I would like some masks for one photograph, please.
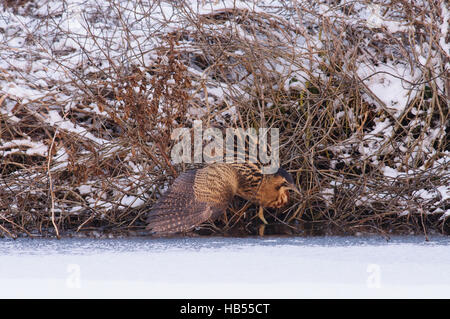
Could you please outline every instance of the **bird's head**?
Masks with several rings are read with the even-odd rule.
[[[259,200],[261,205],[266,207],[277,208],[283,207],[289,200],[289,192],[290,190],[300,194],[300,192],[295,183],[290,173],[280,167],[275,174],[267,175],[264,178],[259,191]]]

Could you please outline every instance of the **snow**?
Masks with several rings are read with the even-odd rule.
[[[27,148],[24,154],[31,155],[36,155],[46,157],[48,148],[46,145],[41,142],[34,142],[30,139],[23,139],[21,140],[13,140],[6,142],[0,144],[0,155],[4,156],[15,153],[21,153],[20,147]]]
[[[450,155],[434,149],[433,145],[441,144],[447,133],[444,121],[436,122],[427,101],[420,105],[415,105],[426,87],[428,77],[435,78],[438,91],[445,92],[444,78],[441,74],[450,45],[446,40],[448,29],[448,9],[443,0],[440,4],[440,14],[425,8],[417,23],[404,17],[403,11],[377,4],[369,5],[356,1],[336,3],[328,1],[300,2],[294,5],[284,1],[187,1],[182,9],[172,1],[152,2],[77,0],[47,0],[29,8],[19,6],[19,10],[5,9],[0,13],[0,114],[10,126],[27,120],[25,114],[33,113],[37,120],[54,128],[56,138],[61,131],[69,132],[74,140],[93,141],[88,144],[99,157],[113,157],[117,153],[127,150],[122,143],[117,143],[109,130],[103,131],[97,128],[104,121],[116,121],[106,110],[124,110],[124,101],[114,99],[102,102],[86,98],[80,87],[92,87],[93,92],[100,87],[96,74],[120,66],[136,65],[144,74],[160,57],[165,64],[169,59],[158,52],[169,32],[183,30],[183,36],[176,45],[176,51],[183,53],[183,62],[192,81],[191,97],[193,102],[188,106],[189,120],[212,119],[223,126],[235,122],[241,111],[233,101],[252,101],[255,76],[240,66],[230,70],[230,78],[224,81],[214,75],[215,65],[202,68],[188,57],[204,54],[192,37],[197,27],[188,21],[197,16],[237,9],[250,14],[258,12],[260,23],[280,24],[284,28],[270,30],[281,40],[278,47],[273,49],[274,56],[263,64],[267,72],[281,81],[270,89],[283,88],[288,96],[292,91],[301,95],[299,103],[303,108],[303,98],[313,78],[328,80],[322,64],[335,63],[326,59],[327,44],[323,22],[348,24],[348,35],[339,35],[348,49],[349,63],[343,63],[342,73],[360,78],[368,90],[362,90],[361,104],[368,103],[365,123],[351,108],[346,108],[344,94],[334,98],[335,121],[344,125],[350,121],[352,130],[361,123],[361,131],[336,145],[325,145],[332,153],[331,167],[335,169],[337,164],[369,161],[372,169],[385,176],[388,183],[412,176],[440,174],[438,178],[429,178],[434,184],[427,190],[418,185],[405,200],[422,199],[434,204],[424,208],[427,213],[435,213],[437,205],[444,207],[450,196],[443,171],[448,168]],[[101,178],[91,173],[86,185],[81,185],[79,191],[91,209],[112,207],[113,203],[124,207],[136,207],[144,202],[136,196],[136,186],[143,182],[139,177],[127,193],[113,192],[117,197],[97,199],[89,197],[91,184],[96,190]],[[249,32],[256,20],[243,21],[233,18],[205,25],[205,37],[229,36],[248,40],[250,44],[265,39],[264,34]],[[48,156],[48,141],[36,141],[36,137],[14,136],[9,141],[0,139],[0,158],[13,154]],[[49,161],[53,171],[70,169],[69,160],[77,159],[63,139],[55,145],[57,152]],[[440,18],[433,44],[405,41],[415,33],[421,39],[422,26],[430,23],[431,18]],[[231,46],[224,51],[239,66],[248,53],[245,46]],[[423,136],[423,142],[415,144],[412,129],[426,126],[425,119],[430,129]],[[336,185],[324,186],[318,191],[328,202],[333,202]],[[125,88],[115,85],[115,76],[103,78],[104,89],[113,89],[116,94]],[[351,55],[355,48],[347,36],[353,34],[361,39],[361,51],[355,59]],[[141,174],[147,170],[134,161],[138,155],[128,161],[131,174]],[[416,116],[405,125],[406,136],[401,137],[398,125],[407,121],[409,111]],[[400,155],[385,165],[381,157],[399,151]],[[356,199],[358,206],[373,201],[370,196]],[[269,99],[262,104],[267,109],[278,105]],[[353,13],[343,13],[342,7],[351,4]],[[450,216],[450,209],[442,208],[443,219]],[[379,191],[367,183],[368,193]],[[385,190],[373,197],[379,199],[385,197]],[[84,143],[80,143],[80,153],[87,151]],[[159,122],[154,129],[164,127]],[[411,6],[423,5],[412,1]],[[356,148],[362,156],[354,155]],[[415,167],[418,162],[425,163],[420,167]],[[165,112],[162,103],[159,110]],[[174,78],[167,82],[175,84]]]
[[[403,32],[411,31],[412,29],[408,26],[403,25],[397,21],[390,20],[382,16],[381,12],[384,7],[378,4],[368,5],[368,11],[367,24],[369,27],[376,28],[385,27],[390,33]],[[367,15],[367,13],[362,13],[365,14]]]
[[[376,66],[370,65],[362,66],[358,69],[358,73],[361,78],[375,95],[385,104],[387,108],[395,111],[395,116],[398,117],[405,109],[409,102],[408,98],[411,93],[411,88],[408,82],[413,82],[413,77],[409,70],[401,65],[392,63],[387,63]]]
[[[121,199],[120,204],[122,205],[130,207],[138,207],[146,203],[141,199],[135,196],[130,196],[126,195]]]
[[[88,194],[90,194],[92,191],[92,186],[90,185],[79,185],[81,186],[77,187],[81,195]]]
[[[58,111],[54,110],[50,110],[46,121],[51,125],[55,125],[61,129],[66,130],[72,132],[89,139],[101,145],[108,144],[108,141],[96,137],[91,133],[84,128],[80,126],[75,126],[71,121],[63,119],[60,115]]]
[[[442,201],[449,199],[450,199],[450,186],[439,186],[441,187],[437,187],[437,192],[438,190],[442,198]]]
[[[402,174],[396,170],[388,166],[385,166],[383,169],[384,176],[389,177],[394,179],[398,177],[398,176]]]
[[[124,239],[67,239],[57,240],[37,239],[0,240],[0,298],[244,298],[450,298],[450,238],[437,236],[426,243],[423,237],[394,237],[389,241],[379,237],[324,237],[319,238],[253,238],[241,239],[219,238],[161,239],[132,238]]]
[[[436,192],[434,191],[430,191],[423,189],[420,190],[415,192],[413,192],[413,196],[417,196],[422,198],[423,199],[427,200],[428,199],[432,199],[436,197]]]
[[[21,99],[24,103],[27,101],[41,98],[45,95],[43,94],[37,90],[32,89],[24,87],[20,87],[18,86],[14,83],[9,83],[8,85],[2,88],[3,93],[6,94],[11,97]]]
[[[443,20],[441,25],[439,43],[443,50],[448,54],[450,51],[450,42],[446,42],[446,38],[448,35],[449,18],[450,14],[446,5],[444,1],[441,4],[442,20]]]

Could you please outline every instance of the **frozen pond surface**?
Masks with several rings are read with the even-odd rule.
[[[428,243],[421,237],[394,237],[387,241],[380,237],[248,238],[214,238],[163,239],[134,238],[112,239],[0,239],[0,298],[32,297],[39,298],[107,298],[111,297],[130,298],[347,298],[450,298],[450,237],[431,237]]]

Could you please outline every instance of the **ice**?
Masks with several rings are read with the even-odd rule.
[[[65,239],[59,240],[37,239],[0,240],[0,298],[24,298],[174,298],[450,298],[450,239],[446,237],[432,237],[428,243],[421,237],[407,237],[393,237],[389,242],[380,237],[347,237],[242,239],[224,238],[153,239],[143,238],[115,239]]]

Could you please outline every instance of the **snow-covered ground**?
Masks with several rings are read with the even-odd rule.
[[[321,237],[317,238],[270,238],[266,239],[250,238],[244,239],[220,238],[174,239],[156,240],[139,238],[129,239],[63,239],[59,240],[43,239],[0,240],[0,298],[29,297],[36,298],[95,298],[119,297],[124,298],[373,298],[450,298],[450,237],[434,237],[427,243],[423,237],[395,237],[388,241],[379,237],[362,238],[342,237]]]
[[[28,208],[14,199],[26,195],[32,198],[49,198],[47,187],[37,189],[37,185],[48,185],[48,173],[55,175],[53,209],[57,223],[68,214],[78,215],[96,212],[95,216],[108,216],[112,209],[128,210],[141,206],[169,184],[156,185],[166,173],[160,164],[168,159],[158,157],[154,138],[132,140],[137,123],[135,113],[154,118],[141,128],[149,135],[163,136],[167,147],[175,127],[191,127],[196,119],[217,127],[234,127],[238,118],[243,117],[251,105],[260,104],[266,115],[277,114],[277,121],[294,121],[298,127],[292,136],[281,127],[281,160],[289,163],[291,171],[333,169],[320,175],[320,185],[308,185],[329,209],[354,206],[364,213],[398,211],[399,215],[436,214],[441,224],[450,220],[450,198],[448,134],[448,36],[449,13],[444,1],[409,1],[407,7],[391,1],[348,0],[282,1],[195,0],[189,1],[72,0],[32,0],[18,4],[0,5],[0,116],[4,133],[0,137],[0,157],[7,159],[6,178],[0,179],[0,188],[15,193],[5,197],[5,220],[13,220],[19,212],[37,213],[51,204]],[[182,67],[175,80],[168,63],[171,53]],[[57,176],[77,175],[74,163],[83,168],[83,178],[57,180]],[[96,162],[107,163],[114,162],[118,176],[111,176],[109,165]],[[343,194],[356,194],[343,206],[340,201]],[[295,145],[295,161],[287,155],[291,144]],[[161,86],[172,92],[159,99]],[[305,162],[319,163],[315,168],[305,168]],[[181,103],[174,92],[186,94]],[[67,199],[67,190],[74,191],[73,198]],[[312,105],[308,112],[301,111],[304,105]],[[123,154],[119,164],[115,162],[118,153]],[[140,108],[131,112],[137,100]],[[180,38],[170,45],[167,39]],[[327,101],[326,113],[321,101]],[[178,107],[181,114],[172,116]],[[155,158],[147,162],[150,152]],[[249,122],[244,126],[253,127],[255,123]],[[42,170],[46,163],[49,173]],[[148,105],[158,106],[152,111]]]

